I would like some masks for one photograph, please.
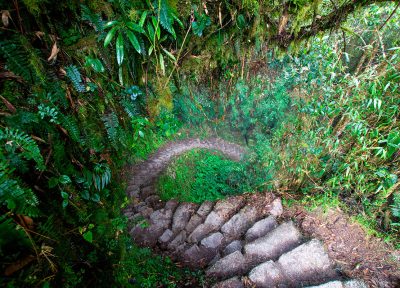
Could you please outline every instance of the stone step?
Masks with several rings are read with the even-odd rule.
[[[250,229],[247,230],[245,237],[246,242],[250,242],[255,240],[268,234],[271,230],[275,229],[278,225],[275,217],[271,215],[269,217],[262,219],[255,223],[253,225]]]
[[[276,263],[271,260],[263,263],[250,270],[249,279],[254,283],[256,287],[264,288],[265,287],[279,287],[283,286],[294,287],[302,287],[306,285],[322,283],[339,277],[334,268],[334,266],[324,249],[323,245],[318,240],[314,239],[282,255]]]
[[[338,281],[333,281],[316,286],[310,286],[307,288],[368,288],[368,287],[363,281],[357,280],[352,280],[348,281],[344,281],[346,282]]]
[[[244,285],[239,277],[234,277],[227,280],[220,282],[219,282],[212,286],[212,288],[244,288]]]
[[[299,245],[302,241],[302,236],[298,229],[294,226],[293,222],[287,222],[280,225],[276,228],[266,235],[253,241],[254,242],[247,243],[244,247],[244,252],[248,260],[253,266],[260,263],[264,262],[268,260],[272,260],[277,258],[284,253],[294,248]]]
[[[171,230],[175,233],[177,233],[184,229],[187,224],[188,224],[189,220],[191,217],[195,212],[198,206],[199,205],[197,205],[193,203],[182,203],[177,207],[173,216],[172,226]]]
[[[233,216],[221,227],[221,231],[224,235],[227,241],[232,241],[241,238],[251,226],[259,217],[258,210],[253,206],[246,206],[241,209],[238,213]]]
[[[228,221],[245,203],[244,197],[231,197],[231,198],[223,200],[218,201],[215,205],[213,210],[208,214],[204,222],[195,228],[188,238],[188,242],[193,243],[197,243],[201,241],[205,237],[211,233],[218,231],[226,221]]]
[[[206,276],[211,277],[218,279],[224,279],[235,276],[240,276],[246,273],[248,269],[247,261],[244,255],[240,251],[236,251],[226,256],[219,260],[209,268],[206,271]]]

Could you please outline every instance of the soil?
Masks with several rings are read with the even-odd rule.
[[[353,222],[339,209],[324,212],[320,209],[310,212],[299,206],[289,207],[285,207],[283,217],[295,219],[304,232],[307,236],[319,239],[324,242],[330,257],[341,265],[343,274],[348,277],[362,279],[371,287],[388,288],[400,287],[400,252],[376,237],[369,236],[363,228],[358,224]]]

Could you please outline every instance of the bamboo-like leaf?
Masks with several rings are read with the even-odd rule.
[[[119,33],[118,38],[117,36],[116,46],[116,50],[117,62],[119,66],[122,64],[124,57],[124,46],[122,33]]]
[[[160,65],[162,72],[163,75],[165,75],[165,69],[164,58],[162,54],[160,53],[159,55]]]
[[[128,28],[136,32],[138,32],[144,34],[145,34],[145,30],[142,27],[135,23],[131,22],[127,22],[126,25]]]
[[[128,30],[127,29],[126,34],[131,43],[135,49],[139,54],[141,53],[141,49],[140,44],[137,38],[134,34],[134,33]]]
[[[146,19],[148,12],[149,11],[144,11],[141,16],[139,23],[139,26],[142,27],[144,26],[144,23]]]
[[[152,54],[154,47],[155,46],[151,45],[148,50],[148,55],[150,56]]]
[[[107,47],[110,43],[115,35],[118,28],[118,26],[113,27],[111,30],[110,30],[106,36],[105,40],[104,41],[104,47]]]
[[[118,72],[119,81],[122,86],[124,85],[123,78],[123,73],[122,66],[120,66]]]
[[[170,52],[163,48],[162,48],[166,55],[170,58],[175,62],[177,61],[174,55],[170,53]]]
[[[159,40],[161,35],[161,31],[160,26],[158,23],[157,19],[154,17],[152,17],[152,22],[157,35],[157,39]]]
[[[109,28],[113,26],[117,23],[119,22],[115,20],[112,21],[110,21],[105,24],[103,28],[105,29]]]
[[[147,24],[148,36],[151,42],[155,41],[154,40],[154,36],[155,34],[153,26],[149,23]]]

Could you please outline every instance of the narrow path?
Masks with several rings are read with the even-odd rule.
[[[234,160],[239,161],[247,151],[242,147],[217,138],[204,140],[192,139],[170,143],[162,148],[148,159],[132,168],[132,178],[126,191],[133,199],[132,203],[125,212],[131,224],[130,232],[135,242],[140,246],[153,248],[155,252],[170,256],[174,260],[194,269],[205,269],[207,275],[216,288],[263,287],[301,287],[315,285],[326,288],[362,288],[367,287],[362,281],[346,279],[340,273],[340,267],[330,259],[323,244],[318,239],[306,239],[292,221],[280,223],[279,218],[283,211],[281,200],[272,194],[247,194],[236,196],[213,202],[205,201],[200,205],[192,203],[179,203],[173,200],[161,202],[153,183],[174,157],[192,149],[200,148],[217,150]]]

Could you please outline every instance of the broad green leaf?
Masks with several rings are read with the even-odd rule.
[[[92,243],[93,239],[93,233],[90,231],[88,231],[83,234],[83,238],[90,243]]]
[[[11,210],[15,209],[17,205],[16,204],[14,200],[12,199],[8,199],[6,200],[7,204],[7,208]]]
[[[68,200],[66,199],[65,198],[62,202],[62,207],[64,208],[68,206]]]
[[[97,193],[95,194],[91,197],[91,200],[95,202],[99,202],[100,201],[100,197]]]
[[[113,26],[117,23],[119,22],[115,20],[107,22],[104,26],[104,30],[105,29],[109,28]]]
[[[68,199],[68,193],[63,191],[61,191],[61,195],[63,199]]]
[[[141,53],[141,49],[140,44],[138,41],[138,40],[134,34],[134,33],[128,30],[126,32],[128,38],[135,49],[139,54]]]
[[[148,11],[144,11],[141,16],[139,23],[139,26],[142,27],[144,26],[144,23],[146,19],[146,17],[148,13]]]
[[[85,66],[91,66],[95,72],[104,72],[104,67],[99,59],[97,59],[93,58],[89,57],[84,58],[86,59]]]
[[[138,32],[144,34],[145,34],[145,30],[140,26],[139,25],[132,22],[127,22],[126,25],[128,28],[136,32]]]
[[[110,43],[115,35],[117,30],[118,30],[118,27],[116,26],[114,27],[110,30],[106,36],[105,40],[104,41],[104,47],[107,47]]]
[[[124,46],[122,33],[119,33],[118,38],[117,36],[116,46],[116,50],[117,62],[120,67],[122,63],[124,58]]]
[[[69,176],[65,175],[61,175],[59,178],[59,182],[62,184],[68,184],[72,182]]]

